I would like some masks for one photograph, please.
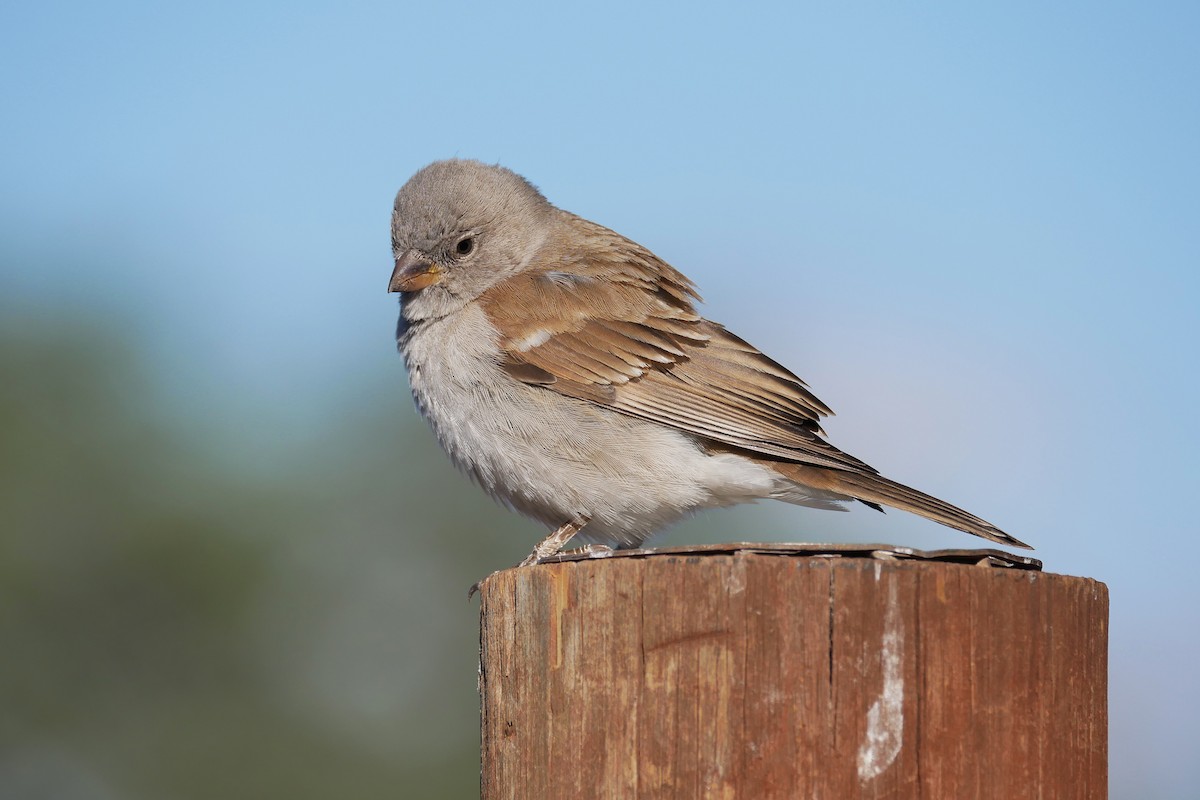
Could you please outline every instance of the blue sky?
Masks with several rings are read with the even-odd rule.
[[[1036,545],[1049,570],[1104,579],[1112,591],[1112,767],[1114,796],[1177,797],[1195,785],[1198,645],[1189,633],[1200,596],[1186,558],[1199,527],[1189,502],[1196,478],[1200,272],[1200,61],[1194,41],[1200,14],[1193,4],[1008,3],[990,8],[783,4],[604,4],[341,3],[92,4],[10,4],[0,11],[0,283],[7,305],[42,314],[87,314],[119,320],[141,344],[178,407],[218,420],[256,418],[257,445],[302,440],[317,421],[349,410],[364,385],[396,393],[397,415],[411,413],[391,338],[396,302],[383,292],[390,269],[387,222],[395,189],[428,160],[455,155],[500,162],[531,178],[553,202],[636,238],[697,280],[709,314],[793,368],[840,414],[828,427],[834,442],[905,481],[947,496]],[[924,546],[972,546],[953,533],[901,515],[827,515],[780,509],[731,511],[783,531],[809,526]],[[64,267],[54,275],[21,268],[49,253]]]

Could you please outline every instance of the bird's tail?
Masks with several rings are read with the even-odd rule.
[[[1032,547],[1005,533],[986,521],[948,503],[876,474],[822,468],[793,463],[775,463],[770,465],[792,481],[827,492],[847,496],[873,506],[883,505],[917,514],[944,525],[1005,545],[1028,549]]]

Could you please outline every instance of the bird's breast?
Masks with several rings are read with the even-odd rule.
[[[513,487],[529,482],[538,470],[547,470],[559,443],[550,441],[560,426],[546,408],[547,397],[538,397],[538,391],[515,381],[499,367],[498,334],[479,307],[471,305],[448,317],[408,325],[398,337],[398,346],[405,358],[414,401],[452,460],[488,492],[507,501]]]
[[[626,544],[642,540],[649,532],[694,508],[724,504],[749,496],[767,496],[771,478],[734,461],[709,458],[689,434],[516,381],[498,366],[498,334],[480,308],[470,306],[453,316],[409,325],[397,339],[406,361],[414,400],[451,459],[493,497],[553,527],[582,511],[593,517],[589,529],[595,541]]]

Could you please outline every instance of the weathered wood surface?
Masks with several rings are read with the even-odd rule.
[[[502,571],[488,579],[481,588],[482,796],[484,800],[590,798],[1104,798],[1107,793],[1107,589],[1095,580],[1030,571],[934,562],[804,557],[740,553],[578,561]]]

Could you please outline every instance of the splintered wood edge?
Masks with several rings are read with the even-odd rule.
[[[543,560],[539,563],[558,563],[607,558],[651,558],[661,556],[712,556],[744,553],[807,558],[857,558],[883,560],[916,560],[1024,570],[1041,571],[1043,566],[1040,560],[990,548],[978,549],[946,549],[927,551],[887,544],[773,543],[758,543],[737,542],[731,543],[659,548],[616,550],[595,547],[563,552]]]
[[[730,543],[674,547],[614,550],[594,545],[576,550],[568,550],[539,561],[539,565],[615,558],[698,557],[723,556],[745,554],[798,558],[821,558],[872,559],[882,561],[897,561],[904,560],[977,566],[1041,572],[1044,566],[1040,560],[992,548],[924,550],[885,544],[777,543],[734,542]],[[467,598],[480,591],[492,576],[522,567],[514,567],[493,573],[471,587]]]

